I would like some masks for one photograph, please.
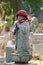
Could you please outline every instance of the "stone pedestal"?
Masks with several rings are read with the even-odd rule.
[[[2,56],[0,56],[0,62],[2,62],[3,63],[6,57]]]
[[[11,60],[16,63],[28,63],[28,62],[32,57],[32,55],[26,54],[16,54],[12,53],[12,54],[11,58],[12,56]]]

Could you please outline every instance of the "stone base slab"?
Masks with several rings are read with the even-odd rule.
[[[12,59],[11,57],[13,63],[14,62],[19,62],[24,63],[22,62],[27,63],[28,63],[28,62],[32,57],[32,55],[26,54],[12,54]]]
[[[38,65],[36,63],[32,63],[24,64],[15,64],[12,62],[13,63],[10,62],[8,63],[0,63],[0,65]]]

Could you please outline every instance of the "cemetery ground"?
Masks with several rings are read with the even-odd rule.
[[[38,65],[43,65],[43,60],[35,60],[33,59],[29,62],[32,63],[36,63]]]

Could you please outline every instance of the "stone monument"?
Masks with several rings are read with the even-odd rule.
[[[30,47],[29,38],[30,32],[29,31],[30,27],[29,24],[31,21],[32,20],[28,19],[28,15],[26,11],[25,10],[21,10],[17,12],[16,15],[16,16],[18,19],[17,23],[15,25],[14,32],[13,30],[14,33],[12,34],[16,35],[16,39],[15,48],[15,52],[10,55],[12,55],[12,59],[11,60],[16,63],[28,63],[28,62],[32,57],[31,48]]]

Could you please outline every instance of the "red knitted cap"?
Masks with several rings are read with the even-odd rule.
[[[25,17],[27,19],[28,14],[27,13],[25,10],[20,10],[16,13],[16,17],[21,16]]]

